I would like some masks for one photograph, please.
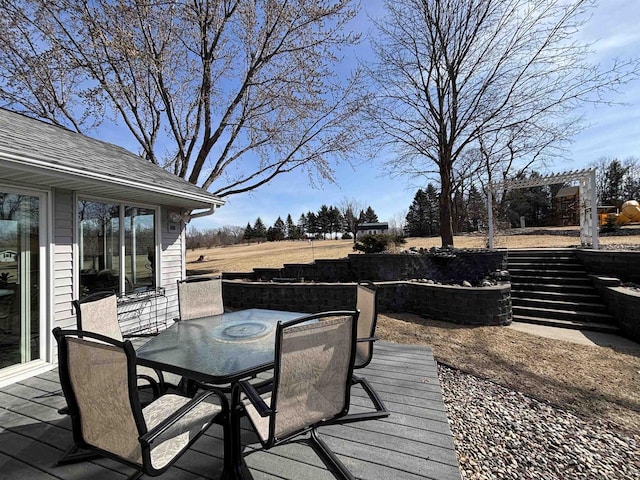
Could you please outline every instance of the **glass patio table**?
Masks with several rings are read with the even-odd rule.
[[[274,367],[275,335],[276,326],[279,321],[285,322],[307,315],[302,313],[259,309],[248,309],[219,315],[181,321],[161,332],[137,350],[138,364],[177,374],[187,378],[217,385],[232,384]],[[243,458],[240,425],[239,420],[229,412],[225,419],[224,452],[224,468],[220,478],[226,480],[252,478]]]
[[[278,321],[286,322],[305,315],[304,313],[259,309],[249,309],[177,322],[137,349],[138,363],[170,372],[192,379],[214,384],[232,383],[273,367],[274,362],[275,330]]]

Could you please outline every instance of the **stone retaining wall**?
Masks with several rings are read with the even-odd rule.
[[[576,254],[578,258],[584,266],[588,273],[598,275],[603,275],[620,278],[623,282],[632,282],[640,284],[640,251],[608,250],[599,250],[577,249]]]
[[[309,264],[286,264],[279,268],[255,268],[249,273],[224,273],[222,278],[231,279],[243,278],[256,281],[302,281],[325,282],[353,282],[365,279],[372,281],[390,281],[420,279],[431,279],[437,282],[448,283],[462,283],[465,279],[474,285],[495,272],[506,270],[507,266],[506,250],[456,250],[453,256],[425,254],[353,254],[344,259],[318,260]]]
[[[511,323],[512,317],[510,290],[509,284],[489,287],[464,287],[444,285],[434,285],[416,282],[398,281],[378,283],[378,307],[380,312],[406,312],[421,315],[429,318],[467,325],[506,325]],[[322,311],[354,308],[356,301],[356,283],[292,283],[256,282],[237,280],[223,280],[223,294],[225,306],[231,309],[262,308],[313,313]]]
[[[621,286],[621,282],[617,278],[592,275],[591,278],[594,284],[607,306],[609,311],[615,318],[623,336],[640,343],[640,292],[627,288]]]

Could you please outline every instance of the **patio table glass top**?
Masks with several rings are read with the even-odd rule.
[[[176,323],[153,338],[137,350],[139,364],[157,368],[193,379],[215,384],[233,382],[272,367],[274,359],[275,333],[277,322],[281,321],[285,322],[306,315],[302,313],[260,309],[248,309],[214,316],[182,321]]]

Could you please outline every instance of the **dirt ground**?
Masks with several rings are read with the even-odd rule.
[[[451,366],[570,410],[586,418],[610,423],[622,431],[637,434],[640,430],[640,352],[618,351],[608,347],[588,346],[540,337],[501,327],[466,327],[408,314],[380,314],[377,335],[382,339],[402,343],[431,345],[436,360]],[[194,272],[246,272],[255,267],[279,267],[286,263],[309,263],[316,259],[342,258],[352,252],[352,240],[324,240],[311,242],[307,241],[268,243],[191,251],[187,252],[188,269]],[[514,235],[495,238],[495,246],[499,248],[570,247],[579,244],[579,238],[561,235]],[[600,244],[622,248],[639,248],[640,235],[600,237]],[[454,238],[456,248],[483,248],[486,244],[486,236],[462,236]],[[439,238],[409,239],[401,248],[418,247],[427,248],[440,245]],[[202,255],[205,261],[195,262]]]
[[[467,327],[407,314],[381,314],[378,318],[377,336],[382,339],[399,343],[428,345],[432,347],[436,360],[453,367],[574,412],[585,418],[607,422],[621,431],[637,435],[640,430],[640,351],[617,351],[608,347],[582,345],[532,335],[503,327]]]

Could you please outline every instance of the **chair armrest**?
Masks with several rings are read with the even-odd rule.
[[[149,447],[156,439],[170,428],[194,408],[199,404],[212,395],[216,395],[221,399],[222,411],[215,415],[212,419],[228,410],[228,403],[226,397],[221,393],[214,390],[208,390],[208,391],[199,396],[196,397],[186,404],[139,438],[140,443],[144,447]]]
[[[265,403],[257,389],[252,384],[247,381],[239,381],[239,386],[243,391],[251,403],[256,409],[257,412],[263,417],[267,417],[273,413],[272,409]],[[264,383],[260,385],[264,386],[262,387],[266,386],[267,382]]]
[[[141,379],[147,381],[149,384],[153,392],[153,398],[155,399],[159,397],[161,393],[162,386],[158,384],[158,382],[150,376],[142,374],[138,374],[136,375],[137,379]],[[162,376],[160,376],[161,382],[162,384]]]
[[[359,343],[370,342],[374,342],[378,340],[378,337],[364,337],[362,338],[357,338],[356,342],[357,341]]]

